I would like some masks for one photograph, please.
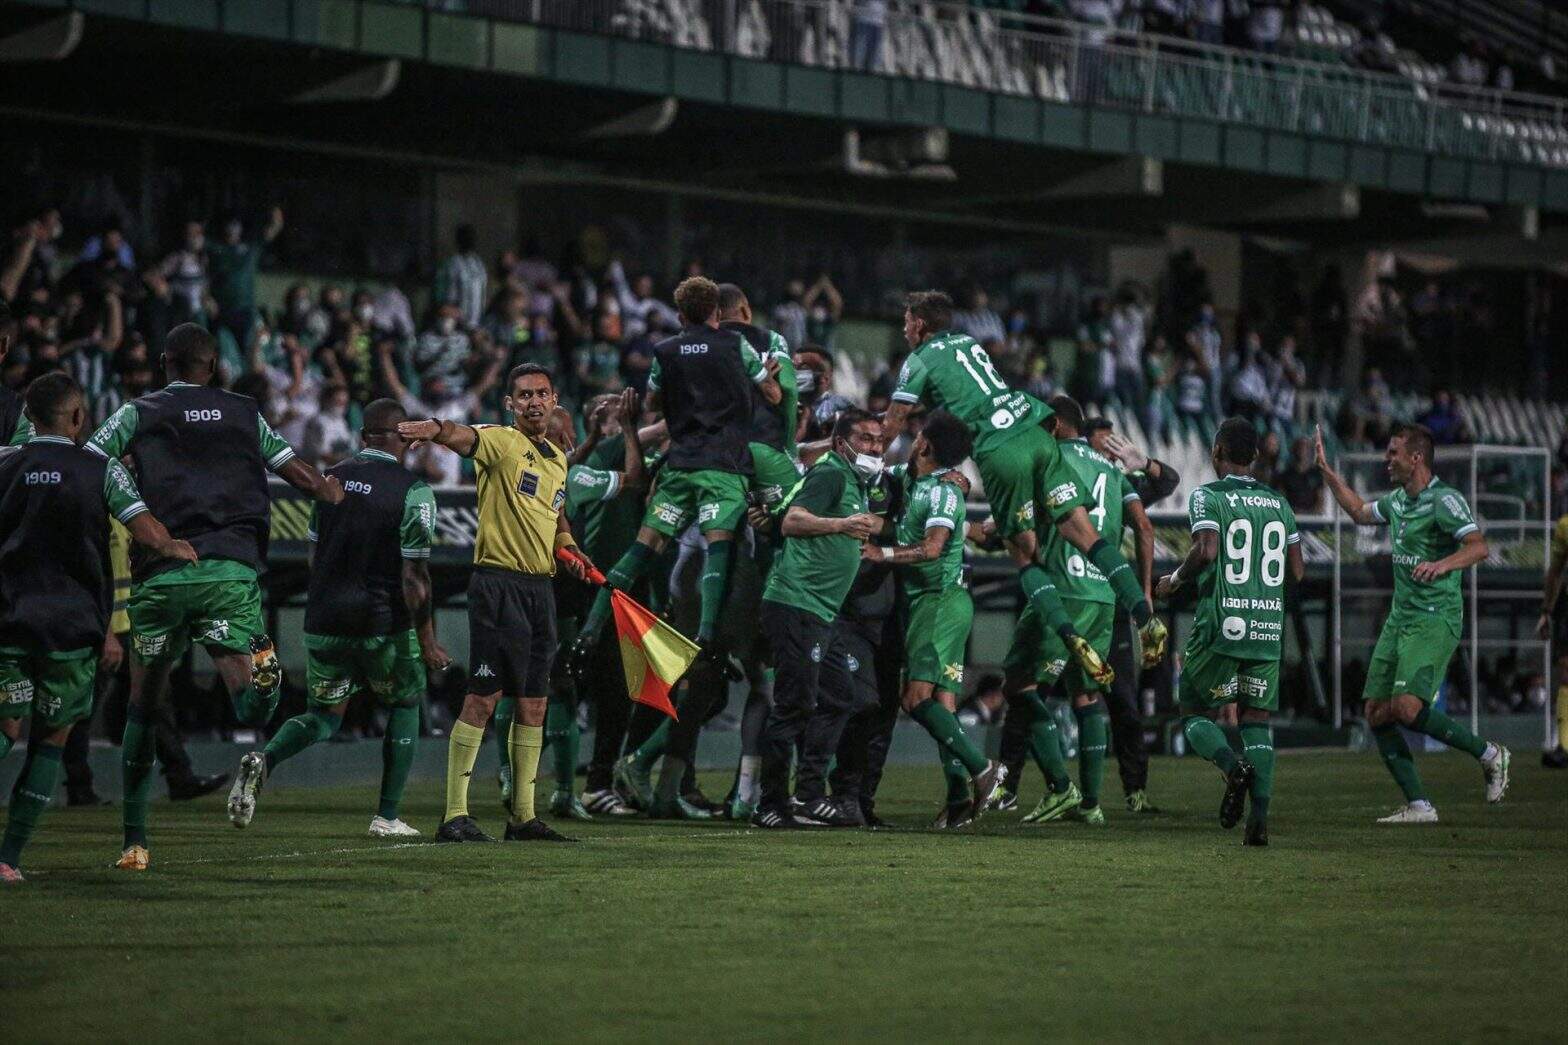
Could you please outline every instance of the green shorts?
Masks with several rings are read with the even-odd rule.
[[[1064,459],[1056,439],[1039,426],[1029,426],[1014,437],[983,454],[976,454],[975,460],[999,535],[1004,539],[1065,517],[1075,506],[1092,506],[1092,495],[1083,486]]]
[[[802,473],[795,461],[787,454],[764,443],[751,442],[749,446],[751,453],[754,471],[750,489],[761,493],[763,505],[771,509],[780,502],[799,480]]]
[[[1003,661],[1004,673],[1010,691],[1026,687],[1025,683],[1032,680],[1038,687],[1048,690],[1062,677],[1071,694],[1087,694],[1105,689],[1087,675],[1068,649],[1061,636],[1050,631],[1032,605],[1025,608],[1016,625],[1012,642]],[[1110,604],[1068,598],[1063,600],[1063,605],[1078,634],[1087,640],[1103,659],[1108,659],[1114,635],[1115,606]]]
[[[937,592],[911,596],[906,634],[906,659],[907,681],[932,683],[939,691],[961,694],[967,643],[973,619],[973,605],[969,590],[956,587]]]
[[[333,707],[350,698],[358,687],[368,688],[383,705],[391,707],[415,707],[426,693],[426,672],[415,630],[380,636],[356,637],[329,636],[306,633],[304,637],[307,654],[307,702],[311,707],[324,708]]]
[[[746,512],[747,478],[733,473],[705,469],[689,471],[667,467],[660,472],[658,484],[651,497],[642,525],[669,537],[675,537],[695,521],[704,535],[712,530],[737,531]]]
[[[1413,694],[1429,705],[1434,701],[1458,646],[1459,637],[1445,621],[1434,615],[1408,618],[1391,617],[1385,621],[1370,661],[1363,693],[1363,701],[1388,700],[1402,694]]]
[[[1254,660],[1236,658],[1206,650],[1194,650],[1189,648],[1185,656],[1179,684],[1178,703],[1185,712],[1205,712],[1233,702],[1243,707],[1273,712],[1278,710],[1280,663],[1278,659]]]
[[[61,652],[41,652],[15,647],[2,647],[0,651],[0,719],[21,719],[33,714],[50,730],[59,729],[88,718],[92,712],[98,652],[92,648]]]
[[[189,583],[142,584],[135,587],[129,605],[133,651],[144,664],[178,659],[192,639],[210,650],[250,653],[252,637],[265,635],[260,588],[256,581],[219,580]]]

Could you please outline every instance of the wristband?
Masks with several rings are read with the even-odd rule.
[[[886,546],[881,547],[881,558],[883,562],[892,562],[896,553],[893,547]]]
[[[569,548],[576,550],[578,549],[574,537],[569,531],[557,531],[553,544],[553,549],[556,553]]]

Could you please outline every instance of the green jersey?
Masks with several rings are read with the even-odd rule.
[[[1293,511],[1281,495],[1248,476],[1230,475],[1208,483],[1193,491],[1187,510],[1193,535],[1209,530],[1218,534],[1218,557],[1198,577],[1198,600],[1188,649],[1208,651],[1244,660],[1276,660],[1281,656],[1284,621],[1284,593],[1288,545],[1300,543]]]
[[[925,341],[906,359],[891,397],[894,401],[913,405],[921,403],[946,410],[967,424],[974,435],[974,456],[978,459],[991,449],[1026,429],[1040,424],[1053,415],[1047,406],[1029,394],[1009,388],[997,372],[987,353],[970,336],[949,330]]]
[[[88,441],[89,447],[98,449],[105,457],[121,458],[127,451],[140,423],[140,416],[135,400],[126,403],[108,417]],[[264,417],[258,411],[257,420],[261,452],[268,469],[275,471],[294,458],[294,451],[284,439],[276,433]],[[193,387],[184,382],[172,382],[169,387],[187,386]]]
[[[35,431],[30,420],[23,414],[18,419],[15,430],[10,436],[7,445],[16,446],[24,445],[33,438]]]
[[[939,592],[962,584],[963,536],[965,513],[964,499],[958,485],[942,481],[942,473],[934,473],[915,480],[906,500],[906,507],[896,527],[896,544],[905,545],[921,544],[930,528],[941,528],[947,531],[944,549],[935,560],[902,567],[905,583],[904,592],[910,596]]]
[[[573,528],[585,552],[593,562],[609,565],[617,561],[635,540],[644,512],[643,497],[620,497],[619,467],[624,461],[624,435],[616,434],[600,442],[580,468],[588,470],[574,479],[577,468],[569,469],[567,488],[567,511]],[[604,475],[617,476],[612,490]],[[600,478],[597,482],[589,482],[589,473]]]
[[[856,577],[861,561],[861,541],[844,533],[810,537],[788,537],[773,564],[762,598],[804,610],[828,623],[835,620]],[[785,515],[790,507],[799,506],[821,518],[840,519],[868,512],[867,490],[857,475],[837,452],[825,453],[780,506],[777,513]]]
[[[1059,441],[1063,465],[1077,478],[1080,489],[1090,492],[1094,505],[1087,512],[1099,535],[1116,546],[1120,546],[1125,504],[1141,500],[1127,476],[1108,459],[1093,449],[1084,438]],[[1102,571],[1091,562],[1062,536],[1055,526],[1046,527],[1041,558],[1062,597],[1091,602],[1114,604],[1115,595]]]
[[[796,370],[787,341],[776,331],[769,331],[769,347],[768,358],[777,361],[779,369],[776,378],[782,393],[782,399],[776,408],[784,422],[784,451],[798,463],[799,455],[796,434],[799,422],[799,393],[796,383]]]
[[[620,489],[620,472],[601,469],[579,463],[568,470],[566,492],[566,508],[569,514],[578,513],[584,506],[610,500],[616,496]]]
[[[1451,486],[1434,477],[1426,488],[1413,497],[1400,487],[1371,504],[1376,523],[1390,526],[1394,580],[1394,594],[1390,618],[1408,619],[1436,614],[1458,634],[1462,631],[1462,571],[1452,571],[1429,583],[1418,582],[1411,574],[1415,566],[1423,562],[1434,562],[1455,553],[1464,537],[1479,529],[1463,496]]]

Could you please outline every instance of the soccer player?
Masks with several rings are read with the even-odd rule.
[[[882,470],[881,422],[862,410],[842,413],[835,425],[832,449],[821,457],[780,505],[783,549],[775,560],[763,593],[759,622],[769,642],[775,667],[774,704],[764,727],[761,748],[760,799],[751,823],[767,829],[825,825],[826,821],[806,815],[806,807],[823,799],[823,778],[849,714],[815,717],[820,697],[848,702],[851,687],[833,624],[858,572],[862,544],[881,528],[882,520],[868,513],[867,488]],[[800,745],[800,801],[790,794],[790,760]]]
[[[719,287],[701,276],[686,279],[676,288],[675,303],[685,326],[680,333],[657,344],[648,380],[649,408],[664,412],[671,444],[636,542],[608,573],[610,587],[629,591],[671,539],[695,522],[708,542],[706,565],[700,581],[701,614],[695,638],[706,660],[728,666],[714,641],[728,580],[736,530],[745,515],[747,488],[755,472],[750,448],[753,384],[770,404],[780,403],[783,394],[762,360],[740,334],[718,328]],[[573,665],[585,659],[611,613],[610,591],[600,591],[573,648]]]
[[[403,439],[433,441],[475,461],[479,522],[474,554],[475,568],[468,587],[471,661],[468,692],[450,735],[444,816],[436,837],[441,842],[492,842],[468,811],[469,780],[483,742],[485,726],[503,695],[518,701],[510,733],[511,761],[514,779],[506,841],[568,841],[535,815],[535,787],[547,709],[550,670],[556,647],[556,612],[552,583],[557,551],[568,550],[580,555],[565,515],[567,473],[566,452],[549,441],[545,433],[557,401],[550,371],[536,364],[524,363],[510,371],[504,405],[513,417],[513,425],[472,427],[450,421],[404,421],[397,426]],[[582,580],[587,570],[574,562],[568,570]]]
[[[56,789],[65,743],[74,725],[91,714],[97,662],[108,635],[112,585],[109,557],[109,517],[120,520],[137,542],[155,554],[182,562],[195,562],[197,554],[188,542],[174,539],[150,511],[122,463],[83,451],[78,445],[88,416],[81,387],[63,372],[38,377],[28,387],[24,401],[35,432],[23,446],[0,451],[0,695],[0,758],[9,752],[19,738],[23,718],[32,715],[33,725],[27,759],[12,792],[4,835],[0,839],[0,883],[21,882],[21,855]]]
[[[265,635],[258,575],[265,565],[272,507],[265,474],[269,470],[315,500],[336,503],[344,497],[341,485],[295,457],[293,449],[271,429],[254,399],[210,386],[219,359],[216,338],[195,324],[182,324],[168,333],[162,358],[169,385],[123,405],[102,424],[86,446],[104,457],[130,459],[149,508],[179,538],[189,541],[200,554],[200,561],[184,562],[154,555],[133,555],[133,590],[130,607],[133,658],[127,723],[122,747],[124,841],[118,869],[144,871],[148,867],[147,812],[155,743],[154,707],[165,698],[170,671],[192,638],[207,648],[241,725],[259,728],[270,722],[280,695],[281,671],[271,639]]]
[[[1378,823],[1436,823],[1439,817],[1425,790],[1399,726],[1415,730],[1475,757],[1481,762],[1487,802],[1501,802],[1508,784],[1510,753],[1505,747],[1479,738],[1433,705],[1461,636],[1463,610],[1462,571],[1488,557],[1488,545],[1462,495],[1431,472],[1434,446],[1430,432],[1419,424],[1396,425],[1385,452],[1386,470],[1396,489],[1371,503],[1363,500],[1328,463],[1320,429],[1316,437],[1316,462],[1338,505],[1358,524],[1390,527],[1394,578],[1393,601],[1373,652],[1364,689],[1365,713],[1381,755],[1407,802]]]
[[[1088,516],[1089,495],[1063,467],[1059,446],[1043,427],[1051,410],[1028,393],[1010,389],[998,374],[985,351],[968,336],[952,329],[953,302],[946,294],[930,290],[908,296],[903,333],[912,351],[903,366],[884,422],[889,444],[902,433],[915,406],[922,403],[946,408],[969,426],[974,439],[974,456],[998,531],[1018,569],[1023,592],[1052,632],[1068,641],[1073,626],[1045,569],[1037,560],[1041,543],[1038,532],[1048,519],[1083,557],[1105,575],[1119,603],[1127,607],[1140,629],[1146,667],[1157,663],[1164,651],[1167,628],[1153,612],[1132,570],[1115,546],[1100,536]],[[1093,659],[1090,645],[1074,644],[1071,648],[1089,674],[1107,678],[1103,662]]]
[[[426,668],[443,671],[452,660],[435,636],[428,560],[434,539],[436,503],[432,489],[403,466],[410,445],[396,430],[407,414],[395,400],[383,399],[370,403],[363,412],[362,451],[326,472],[342,483],[346,495],[341,505],[314,505],[308,536],[313,545],[304,627],[307,658],[307,711],[286,721],[263,749],[242,756],[228,803],[228,818],[240,829],[251,823],[261,788],[279,763],[336,734],[355,689],[365,687],[390,710],[383,746],[383,771],[378,811],[369,824],[369,834],[376,837],[417,836],[419,832],[399,818],[399,807],[418,742],[420,704],[426,694]]]
[[[1178,702],[1183,713],[1182,732],[1193,751],[1217,766],[1226,778],[1219,816],[1221,826],[1230,829],[1239,821],[1250,797],[1251,805],[1243,841],[1247,846],[1265,846],[1275,758],[1269,715],[1278,709],[1286,575],[1298,583],[1305,572],[1295,517],[1285,497],[1257,482],[1249,473],[1258,451],[1258,433],[1249,420],[1231,417],[1219,426],[1210,456],[1218,478],[1192,491],[1188,511],[1193,541],[1187,556],[1174,572],[1161,579],[1155,593],[1164,599],[1191,581],[1197,584],[1198,600],[1179,685]],[[1238,704],[1243,755],[1236,755],[1214,718],[1221,707]]]
[[[1006,767],[989,760],[968,738],[956,717],[956,698],[962,691],[965,653],[973,617],[973,604],[963,578],[964,496],[959,486],[944,479],[970,455],[973,444],[969,426],[948,411],[932,412],[913,445],[908,474],[911,483],[892,547],[863,546],[862,557],[899,566],[903,570],[907,620],[903,709],[924,728],[937,744],[948,785],[947,805],[932,826],[955,829],[977,820],[988,808],[1007,775]]]
[[[1557,519],[1551,535],[1551,555],[1544,588],[1541,614],[1537,624],[1537,635],[1543,641],[1554,643],[1556,680],[1555,707],[1557,731],[1557,745],[1542,755],[1542,763],[1546,768],[1559,769],[1568,768],[1568,613],[1558,613],[1554,619],[1554,611],[1559,601],[1568,564],[1568,514]]]
[[[1021,614],[1004,665],[1010,715],[1017,714],[1029,723],[1030,749],[1046,778],[1048,791],[1023,822],[1042,823],[1064,817],[1095,826],[1107,823],[1099,799],[1108,739],[1108,718],[1102,698],[1107,682],[1092,677],[1076,662],[1068,669],[1069,652],[1061,637],[1046,628],[1032,603]],[[1069,396],[1059,395],[1049,400],[1066,469],[1094,501],[1087,514],[1100,539],[1119,544],[1124,523],[1136,532],[1137,576],[1146,594],[1152,584],[1153,529],[1129,478],[1081,437],[1085,420],[1081,406]],[[1115,597],[1103,572],[1056,531],[1047,532],[1043,561],[1077,633],[1102,661],[1109,659],[1114,635]],[[1079,729],[1079,783],[1075,786],[1068,777],[1058,730],[1042,696],[1064,676]]]
[[[796,438],[799,394],[796,385],[796,371],[788,344],[777,331],[765,331],[753,324],[753,314],[747,297],[742,289],[734,284],[719,284],[719,327],[740,334],[769,370],[780,392],[778,400],[771,400],[760,385],[753,384],[753,406],[749,446],[753,465],[752,488],[763,506],[771,510],[795,484],[801,474]]]

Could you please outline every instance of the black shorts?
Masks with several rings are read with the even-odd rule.
[[[467,589],[470,633],[470,664],[468,692],[485,697],[499,692],[506,697],[547,697],[549,690],[549,673],[557,642],[555,595],[551,577],[529,575],[481,566],[474,571]]]

